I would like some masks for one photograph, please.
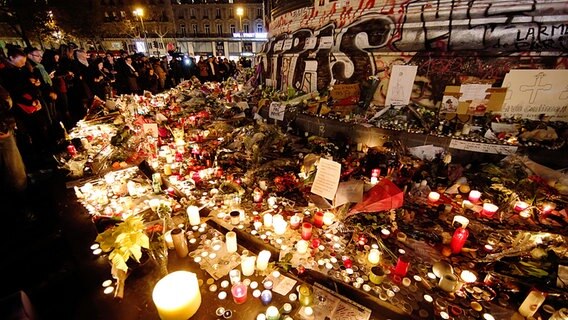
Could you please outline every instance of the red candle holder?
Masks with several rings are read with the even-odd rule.
[[[352,260],[347,256],[343,256],[342,259],[343,264],[345,267],[346,268],[352,268]]]
[[[323,225],[323,216],[324,216],[323,212],[319,211],[317,211],[314,215],[313,219],[313,223],[316,227],[321,228]]]
[[[242,283],[237,283],[232,286],[231,291],[233,298],[234,302],[237,304],[241,304],[247,301],[247,286]]]
[[[310,240],[312,236],[312,228],[313,228],[311,223],[303,223],[302,226],[301,236],[303,240]]]
[[[408,258],[404,255],[403,255],[398,258],[398,260],[394,270],[394,274],[403,277],[407,274],[410,262]]]

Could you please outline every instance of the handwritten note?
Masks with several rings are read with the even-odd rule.
[[[462,102],[467,101],[480,100],[484,100],[488,94],[486,91],[487,89],[491,88],[491,84],[462,84],[460,87],[460,91],[461,95],[459,99]]]
[[[269,118],[281,121],[284,119],[285,111],[286,106],[277,102],[272,102],[269,109]]]
[[[385,103],[386,106],[393,105],[408,105],[412,91],[417,71],[417,66],[394,65],[391,72],[391,76],[389,81]]]
[[[351,181],[343,182],[340,183],[336,193],[334,204],[337,207],[349,202],[357,203],[362,201],[363,197],[364,183],[360,180],[355,180]]]
[[[340,178],[341,170],[341,164],[327,159],[321,158],[318,165],[316,174],[314,182],[311,189],[312,193],[316,194],[328,199],[334,199],[338,186]]]
[[[360,93],[360,91],[359,84],[338,84],[340,85],[335,85],[333,86],[333,90],[331,92],[331,97],[334,99],[339,100],[348,98],[353,97],[357,97],[358,100]]]
[[[453,149],[472,151],[476,152],[485,153],[497,154],[508,155],[516,153],[518,147],[514,146],[484,143],[474,142],[455,139],[452,139],[450,143],[449,147]]]

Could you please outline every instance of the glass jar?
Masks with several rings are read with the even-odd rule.
[[[564,320],[568,319],[568,308],[563,308],[558,310],[548,319],[551,320]]]

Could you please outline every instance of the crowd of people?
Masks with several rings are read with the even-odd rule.
[[[242,68],[250,67],[251,61],[243,58],[239,63],[215,57],[201,58],[197,63],[193,57],[175,57],[149,58],[140,54],[132,55],[122,52],[116,56],[109,52],[104,55],[93,53],[68,45],[62,45],[58,50],[42,50],[32,47],[7,46],[7,51],[0,59],[0,168],[2,176],[0,183],[1,191],[6,194],[17,193],[25,189],[30,174],[54,167],[52,156],[64,135],[64,131],[72,128],[78,121],[84,117],[95,99],[104,100],[117,94],[142,94],[145,90],[155,94],[175,86],[185,79],[189,79],[194,76],[203,81],[222,81],[241,72]]]

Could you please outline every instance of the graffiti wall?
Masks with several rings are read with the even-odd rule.
[[[419,66],[412,99],[416,103],[427,106],[435,106],[441,99],[446,85],[459,85],[463,79],[490,80],[499,85],[507,71],[514,69],[541,68],[546,69],[566,68],[568,64],[568,0],[492,0],[314,0],[314,5],[300,8],[291,1],[274,8],[270,32],[271,39],[261,54],[272,85],[281,89],[289,87],[305,91],[324,90],[331,84],[362,84],[372,76],[379,78],[380,84],[374,98],[376,104],[383,104],[392,64],[406,64]]]

